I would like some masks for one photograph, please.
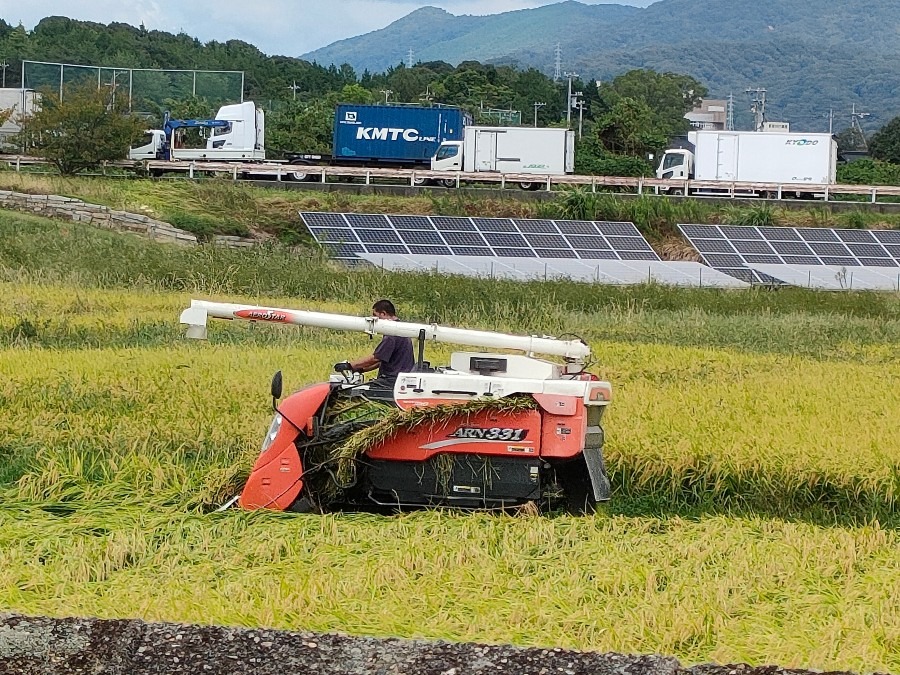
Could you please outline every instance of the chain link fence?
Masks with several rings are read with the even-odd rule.
[[[108,88],[112,97],[126,99],[129,112],[140,114],[155,114],[164,107],[167,100],[185,100],[191,97],[203,98],[214,107],[243,101],[244,71],[153,69],[125,68],[32,61],[22,61],[22,87],[27,90],[56,92],[63,99],[67,86],[96,82],[98,88]]]

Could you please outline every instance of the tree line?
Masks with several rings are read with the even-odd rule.
[[[116,23],[107,25],[52,16],[41,21],[31,33],[0,20],[0,55],[10,66],[6,85],[16,87],[22,59],[75,63],[106,63],[121,68],[196,68],[245,71],[244,96],[267,110],[267,148],[274,158],[289,152],[331,153],[334,108],[339,103],[403,103],[456,105],[469,111],[479,124],[565,126],[568,120],[580,132],[576,152],[576,172],[603,175],[652,175],[654,159],[675,137],[686,134],[690,126],[684,117],[708,92],[704,84],[686,75],[636,69],[603,83],[573,78],[570,91],[579,95],[569,100],[569,80],[556,81],[538,70],[465,61],[456,66],[441,61],[391,67],[383,73],[357,73],[348,65],[326,67],[290,57],[269,57],[243,41],[199,43],[195,38]],[[118,117],[127,113],[116,77],[98,86],[96,72],[72,70],[64,84],[62,101],[56,86],[43,88],[40,110],[26,123],[24,137],[36,151],[48,153],[50,144],[71,156],[90,137],[94,149],[83,157],[56,162],[60,171],[71,172],[86,168],[86,163],[123,157],[145,127],[160,125],[166,110],[175,118],[212,118],[220,104],[227,102],[228,81],[212,78],[201,96],[179,83],[159,81],[146,86],[154,95],[146,101],[149,117],[122,124]],[[900,164],[900,117],[884,127],[869,140],[869,150],[876,159]],[[849,131],[838,136],[845,148],[861,142]],[[119,134],[100,143],[102,133]]]

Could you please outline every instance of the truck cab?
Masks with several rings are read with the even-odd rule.
[[[693,178],[694,172],[694,154],[690,150],[684,149],[670,149],[665,152],[657,170],[657,178],[664,179],[683,180]]]
[[[434,171],[462,171],[463,167],[463,141],[445,141],[440,145],[431,161],[431,169]]]
[[[128,158],[135,161],[146,160],[164,159],[166,141],[165,132],[161,130],[152,130],[146,130],[139,146],[134,147],[129,150]]]

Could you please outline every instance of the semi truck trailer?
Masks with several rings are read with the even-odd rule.
[[[333,165],[417,169],[429,169],[434,154],[443,142],[461,140],[465,130],[472,122],[471,116],[459,107],[441,106],[339,104],[336,110],[334,121],[332,155],[286,153],[289,163],[295,166]],[[296,180],[305,180],[308,176],[298,167],[289,175]],[[421,179],[417,183],[424,184],[427,180]]]
[[[333,132],[333,153],[329,155],[293,151],[284,153],[291,168],[285,175],[295,180],[307,180],[311,171],[305,167],[325,165],[400,168],[429,168],[434,154],[443,141],[462,140],[465,127],[471,123],[470,115],[458,107],[441,107],[339,104],[336,110]],[[190,160],[254,162],[265,161],[265,114],[252,101],[239,104],[223,106],[212,120],[177,120],[166,117],[163,130],[147,130],[143,145],[130,149],[129,160]],[[186,148],[180,140],[190,129],[200,129],[206,141],[202,148]]]

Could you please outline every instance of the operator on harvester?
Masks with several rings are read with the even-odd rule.
[[[352,361],[344,361],[334,365],[334,370],[341,373],[350,372],[364,373],[378,369],[377,378],[366,383],[369,389],[387,389],[392,390],[397,377],[402,372],[413,372],[416,367],[412,340],[408,337],[385,335],[372,354]],[[384,321],[399,321],[393,302],[382,298],[373,304],[371,316]]]

